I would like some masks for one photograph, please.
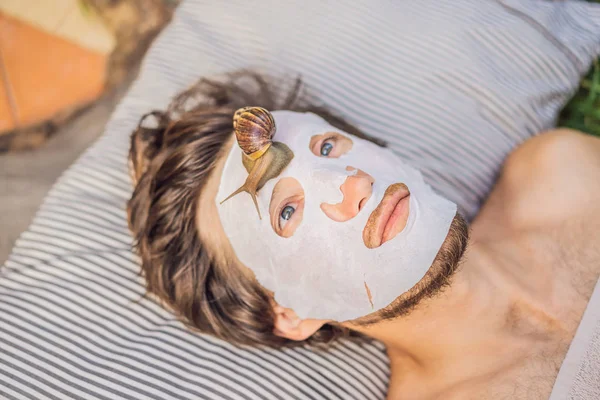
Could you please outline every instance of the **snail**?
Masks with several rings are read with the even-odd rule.
[[[220,205],[241,192],[247,192],[252,198],[260,218],[262,219],[259,208],[256,194],[269,180],[278,176],[292,160],[294,156],[293,152],[284,143],[273,141],[273,137],[276,131],[275,121],[271,113],[262,107],[245,107],[236,111],[233,118],[233,125],[238,145],[242,150],[242,162],[249,175],[244,184],[221,202]]]

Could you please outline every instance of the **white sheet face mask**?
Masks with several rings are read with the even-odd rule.
[[[352,320],[371,313],[388,305],[422,279],[432,263],[446,237],[457,209],[455,204],[436,194],[424,181],[420,172],[406,164],[391,151],[341,131],[314,114],[283,111],[274,111],[273,115],[277,130],[272,140],[285,143],[294,153],[292,161],[279,176],[267,182],[257,195],[262,220],[258,216],[250,195],[242,192],[217,207],[223,227],[239,260],[253,271],[263,287],[274,292],[277,303],[295,311],[299,317],[340,321]],[[363,240],[363,231],[371,213],[381,201],[387,188],[395,183],[404,183],[410,191],[408,220],[403,230],[392,239],[373,249],[367,248]],[[304,208],[302,220],[290,238],[279,237],[270,223],[269,208],[274,186],[284,177],[296,178],[304,190]],[[340,187],[351,173],[345,169],[349,166],[362,170],[373,177],[372,195],[355,217],[345,222],[335,222],[320,207],[322,203],[336,204],[342,202],[343,196]],[[235,144],[227,158],[216,200],[221,201],[243,184],[249,175],[242,163],[242,150]],[[318,157],[309,147],[312,136],[335,132],[352,139],[353,145],[349,151],[338,158]],[[366,285],[370,289],[371,300],[368,295]]]

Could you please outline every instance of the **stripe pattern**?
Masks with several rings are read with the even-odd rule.
[[[456,202],[467,217],[472,218],[490,189],[499,168],[509,151],[526,139],[553,125],[556,115],[600,49],[600,8],[581,2],[542,2],[538,0],[427,0],[395,2],[366,0],[353,1],[351,6],[329,1],[304,1],[301,7],[273,0],[256,3],[240,0],[223,2],[187,0],[178,9],[172,23],[155,42],[145,60],[139,77],[117,108],[102,137],[61,177],[49,194],[28,231],[22,235],[7,263],[0,270],[0,398],[16,399],[384,399],[389,376],[389,365],[382,343],[339,342],[326,351],[308,348],[284,350],[243,349],[191,332],[166,311],[148,299],[141,299],[143,288],[126,224],[124,206],[131,192],[126,166],[128,136],[143,113],[166,106],[170,98],[200,77],[240,68],[255,68],[276,76],[302,76],[312,94],[368,133],[386,139],[393,150],[420,169],[437,191]]]

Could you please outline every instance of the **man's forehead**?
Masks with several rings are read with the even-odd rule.
[[[276,132],[273,140],[278,141],[289,142],[298,137],[310,136],[332,130],[339,131],[322,118],[315,114],[311,113],[305,113],[289,111],[274,111],[272,114],[276,124]]]

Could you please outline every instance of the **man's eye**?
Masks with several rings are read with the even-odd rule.
[[[321,156],[327,157],[330,154],[334,147],[332,143],[328,141],[327,141],[322,144],[320,151]]]
[[[289,205],[287,205],[287,206],[283,208],[280,214],[280,228],[283,229],[292,216],[295,211],[295,208]]]
[[[325,133],[312,136],[309,143],[309,149],[315,156],[325,158],[338,158],[346,154],[351,150],[353,143],[350,138],[336,132],[325,132]]]

